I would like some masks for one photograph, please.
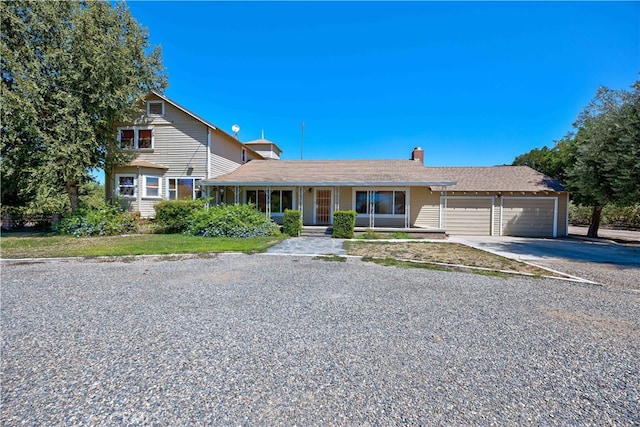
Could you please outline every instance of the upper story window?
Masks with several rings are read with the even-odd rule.
[[[164,101],[147,101],[147,116],[150,117],[160,117],[164,116],[165,112],[165,108]]]
[[[128,128],[118,128],[118,140],[121,149],[154,149],[154,133],[153,128],[147,127],[130,127]]]
[[[246,150],[245,148],[242,148],[241,157],[241,161],[242,163],[246,163],[247,159]]]

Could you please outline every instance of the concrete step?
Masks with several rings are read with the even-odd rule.
[[[303,237],[331,237],[333,232],[333,227],[315,226],[305,226],[302,230],[300,236]]]

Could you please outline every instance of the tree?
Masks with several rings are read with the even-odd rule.
[[[632,91],[608,89],[604,87],[599,88],[594,98],[580,115],[574,125],[578,130],[575,136],[576,152],[576,161],[567,171],[570,188],[577,202],[592,207],[592,217],[587,236],[597,237],[603,205],[611,203],[621,206],[627,206],[640,202],[640,81],[635,81]]]
[[[554,179],[566,184],[567,180],[567,169],[575,162],[575,150],[576,152],[575,142],[572,134],[567,134],[563,139],[556,141],[554,147],[550,149],[545,146],[540,149],[535,148],[529,152],[516,157],[512,165],[517,166],[528,166]]]
[[[133,18],[125,4],[120,2],[112,6],[109,2],[93,1],[67,1],[55,2],[12,1],[2,2],[0,48],[2,67],[1,94],[3,98],[0,149],[3,186],[2,204],[23,204],[45,188],[67,194],[72,211],[78,207],[78,189],[91,179],[89,171],[95,168],[109,168],[112,164],[130,159],[117,146],[115,123],[130,121],[144,96],[151,90],[162,90],[166,85],[166,77],[163,71],[160,48],[149,49],[148,34]]]

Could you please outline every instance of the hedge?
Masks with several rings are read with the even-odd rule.
[[[158,203],[154,206],[156,213],[156,223],[161,226],[165,233],[181,233],[185,231],[189,225],[191,215],[198,211],[204,210],[205,204],[205,200],[201,199],[189,200],[185,199],[181,200],[163,201]]]
[[[292,210],[286,209],[284,213],[283,226],[283,230],[284,234],[295,237],[299,236],[302,229],[302,215],[301,211],[297,210]]]
[[[334,222],[333,223],[333,238],[353,238],[354,234],[355,225],[356,217],[356,212],[352,210],[346,211],[335,211],[333,215]]]

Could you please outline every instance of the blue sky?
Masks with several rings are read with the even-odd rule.
[[[304,126],[304,159],[407,159],[414,145],[424,148],[426,166],[473,166],[510,164],[516,156],[537,147],[550,146],[572,129],[571,124],[601,84],[614,89],[628,88],[640,75],[640,3],[552,2],[168,2],[128,1],[133,16],[149,30],[151,44],[161,45],[170,85],[165,95],[232,134],[231,126],[238,123],[242,142],[261,137],[261,131],[284,150],[283,159],[301,158],[301,122]]]

